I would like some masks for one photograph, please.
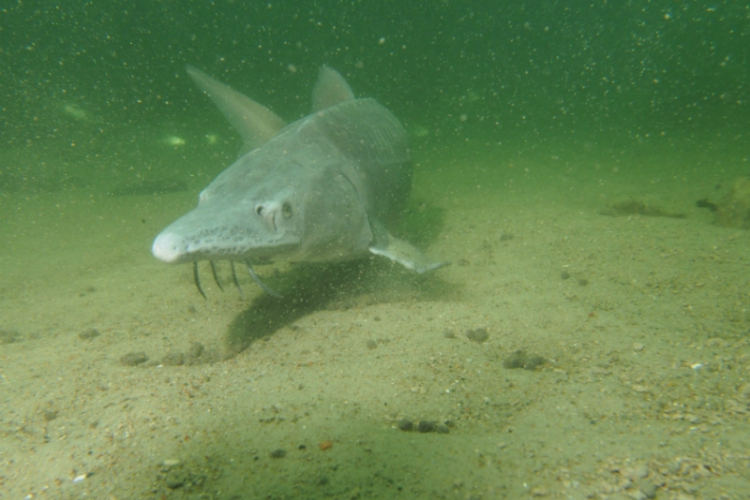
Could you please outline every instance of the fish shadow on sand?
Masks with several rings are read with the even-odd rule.
[[[295,328],[294,323],[304,317],[322,310],[335,310],[339,311],[387,303],[414,303],[424,301],[442,301],[454,299],[460,291],[456,284],[445,281],[436,273],[416,274],[400,267],[395,263],[372,256],[367,258],[338,263],[296,265],[267,279],[269,285],[283,295],[281,299],[265,294],[260,294],[253,299],[248,308],[241,312],[229,325],[226,337],[226,357],[230,358],[240,353],[257,341],[268,337],[284,327]],[[436,240],[444,225],[444,210],[425,204],[413,204],[393,226],[395,234],[408,234],[411,240],[423,248]]]

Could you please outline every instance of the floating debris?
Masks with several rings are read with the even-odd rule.
[[[163,143],[169,146],[176,147],[180,147],[185,145],[186,141],[182,138],[178,136],[168,136],[163,139]]]

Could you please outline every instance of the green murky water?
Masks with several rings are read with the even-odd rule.
[[[721,227],[714,212],[695,203],[750,203],[740,179],[750,173],[750,5],[737,1],[445,2],[67,2],[12,2],[0,7],[0,438],[0,487],[16,498],[46,494],[62,498],[302,498],[743,498],[750,487],[747,461],[750,401],[750,285],[747,226]],[[244,297],[208,284],[208,301],[196,295],[188,268],[162,265],[149,254],[152,240],[167,224],[194,206],[198,192],[235,159],[242,141],[184,72],[191,63],[292,121],[308,113],[312,86],[323,63],[343,73],[357,96],[373,96],[399,117],[411,135],[415,166],[412,203],[396,231],[453,265],[422,281],[378,261],[322,268],[268,268],[263,278],[293,296],[287,304],[271,302],[243,275]],[[521,348],[548,361],[535,371],[509,370],[502,361]],[[400,431],[403,419],[447,422],[449,434]],[[153,363],[143,369],[124,366],[120,356],[144,350]],[[644,207],[681,219],[635,211],[610,215],[617,206]],[[481,327],[490,332],[487,342],[474,342],[464,334]]]

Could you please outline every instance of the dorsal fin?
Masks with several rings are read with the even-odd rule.
[[[312,112],[314,113],[343,102],[355,99],[353,92],[342,76],[336,71],[329,67],[324,65],[321,69],[312,93]]]
[[[196,83],[211,99],[241,136],[244,142],[243,153],[261,146],[277,134],[286,125],[283,120],[267,108],[216,80],[189,64],[186,68],[188,73]]]

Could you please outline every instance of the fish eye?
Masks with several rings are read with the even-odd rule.
[[[263,205],[258,205],[255,209],[256,213],[258,216],[262,216],[264,211],[264,209]]]
[[[290,203],[286,202],[282,205],[282,213],[283,217],[288,219],[292,217],[292,207]]]

